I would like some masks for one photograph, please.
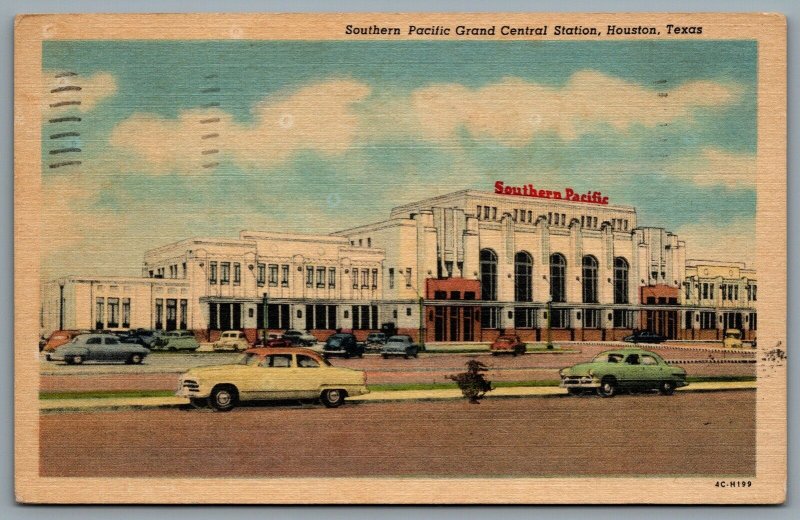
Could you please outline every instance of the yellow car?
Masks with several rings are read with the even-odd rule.
[[[369,392],[366,385],[366,376],[363,371],[333,366],[325,359],[312,350],[300,348],[253,348],[247,350],[237,364],[200,367],[191,369],[180,377],[178,396],[188,398],[195,406],[203,406],[207,404],[217,411],[230,411],[238,402],[254,400],[320,399],[326,407],[337,407],[344,403],[345,397],[365,394]]]

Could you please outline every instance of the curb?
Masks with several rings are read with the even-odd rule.
[[[74,400],[72,405],[55,406],[42,408],[40,399],[40,414],[79,412],[95,412],[118,411],[171,409],[179,409],[192,406],[185,399],[177,398],[149,398],[151,399],[170,400],[170,402],[162,402],[104,403],[79,403],[75,401],[94,401],[89,399],[83,400]],[[449,401],[465,399],[459,394],[452,395],[448,390],[447,394],[431,395],[384,397],[380,396],[370,398],[369,395],[382,394],[390,394],[395,392],[378,392],[348,399],[347,403],[360,405],[365,404],[411,401],[418,402]],[[487,394],[487,398],[494,399],[525,398],[552,398],[571,397],[568,393],[559,387],[513,387],[519,389],[538,389],[533,393],[523,391],[503,393]],[[747,390],[757,390],[755,382],[713,384],[693,383],[686,387],[680,388],[676,391],[683,393]],[[497,390],[502,390],[506,387],[501,387]],[[101,401],[105,399],[95,399]]]

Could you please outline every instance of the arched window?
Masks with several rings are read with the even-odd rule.
[[[582,285],[583,303],[598,303],[598,261],[594,256],[588,255],[583,257],[582,262]]]
[[[614,262],[614,304],[625,304],[629,303],[628,295],[629,289],[629,265],[626,259],[619,257],[615,257]]]
[[[550,256],[550,295],[553,302],[566,302],[566,288],[565,284],[566,280],[566,271],[567,263],[565,257],[559,253],[555,253]]]
[[[481,289],[482,299],[492,301],[497,300],[497,255],[490,249],[482,249],[480,252],[480,269]]]
[[[515,254],[515,301],[520,302],[532,302],[532,277],[533,261],[531,255],[526,252],[522,251]]]

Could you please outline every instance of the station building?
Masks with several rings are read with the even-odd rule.
[[[552,198],[464,190],[392,208],[388,219],[325,235],[242,231],[237,238],[191,238],[145,251],[141,278],[64,277],[47,283],[43,290],[42,327],[45,333],[59,329],[192,329],[202,339],[213,340],[224,330],[243,330],[253,339],[265,329],[274,334],[289,328],[306,329],[322,339],[337,330],[352,331],[360,338],[390,322],[401,332],[428,341],[490,341],[503,333],[516,333],[526,341],[617,340],[638,328],[649,329],[675,339],[720,339],[725,328],[738,328],[751,337],[756,327],[756,274],[741,264],[686,260],[685,243],[667,229],[638,226],[635,207]]]

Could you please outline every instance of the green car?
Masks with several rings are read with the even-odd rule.
[[[157,339],[152,349],[166,350],[170,351],[187,350],[193,351],[199,349],[199,344],[197,341],[193,332],[186,330],[177,330],[165,333],[161,337]]]
[[[637,391],[658,390],[664,395],[672,395],[676,388],[687,386],[685,369],[669,365],[659,355],[646,350],[635,348],[625,349],[605,351],[594,358],[591,362],[578,364],[560,371],[561,387],[567,388],[570,394],[577,395],[590,391],[596,391],[601,397],[612,397],[621,390]]]

